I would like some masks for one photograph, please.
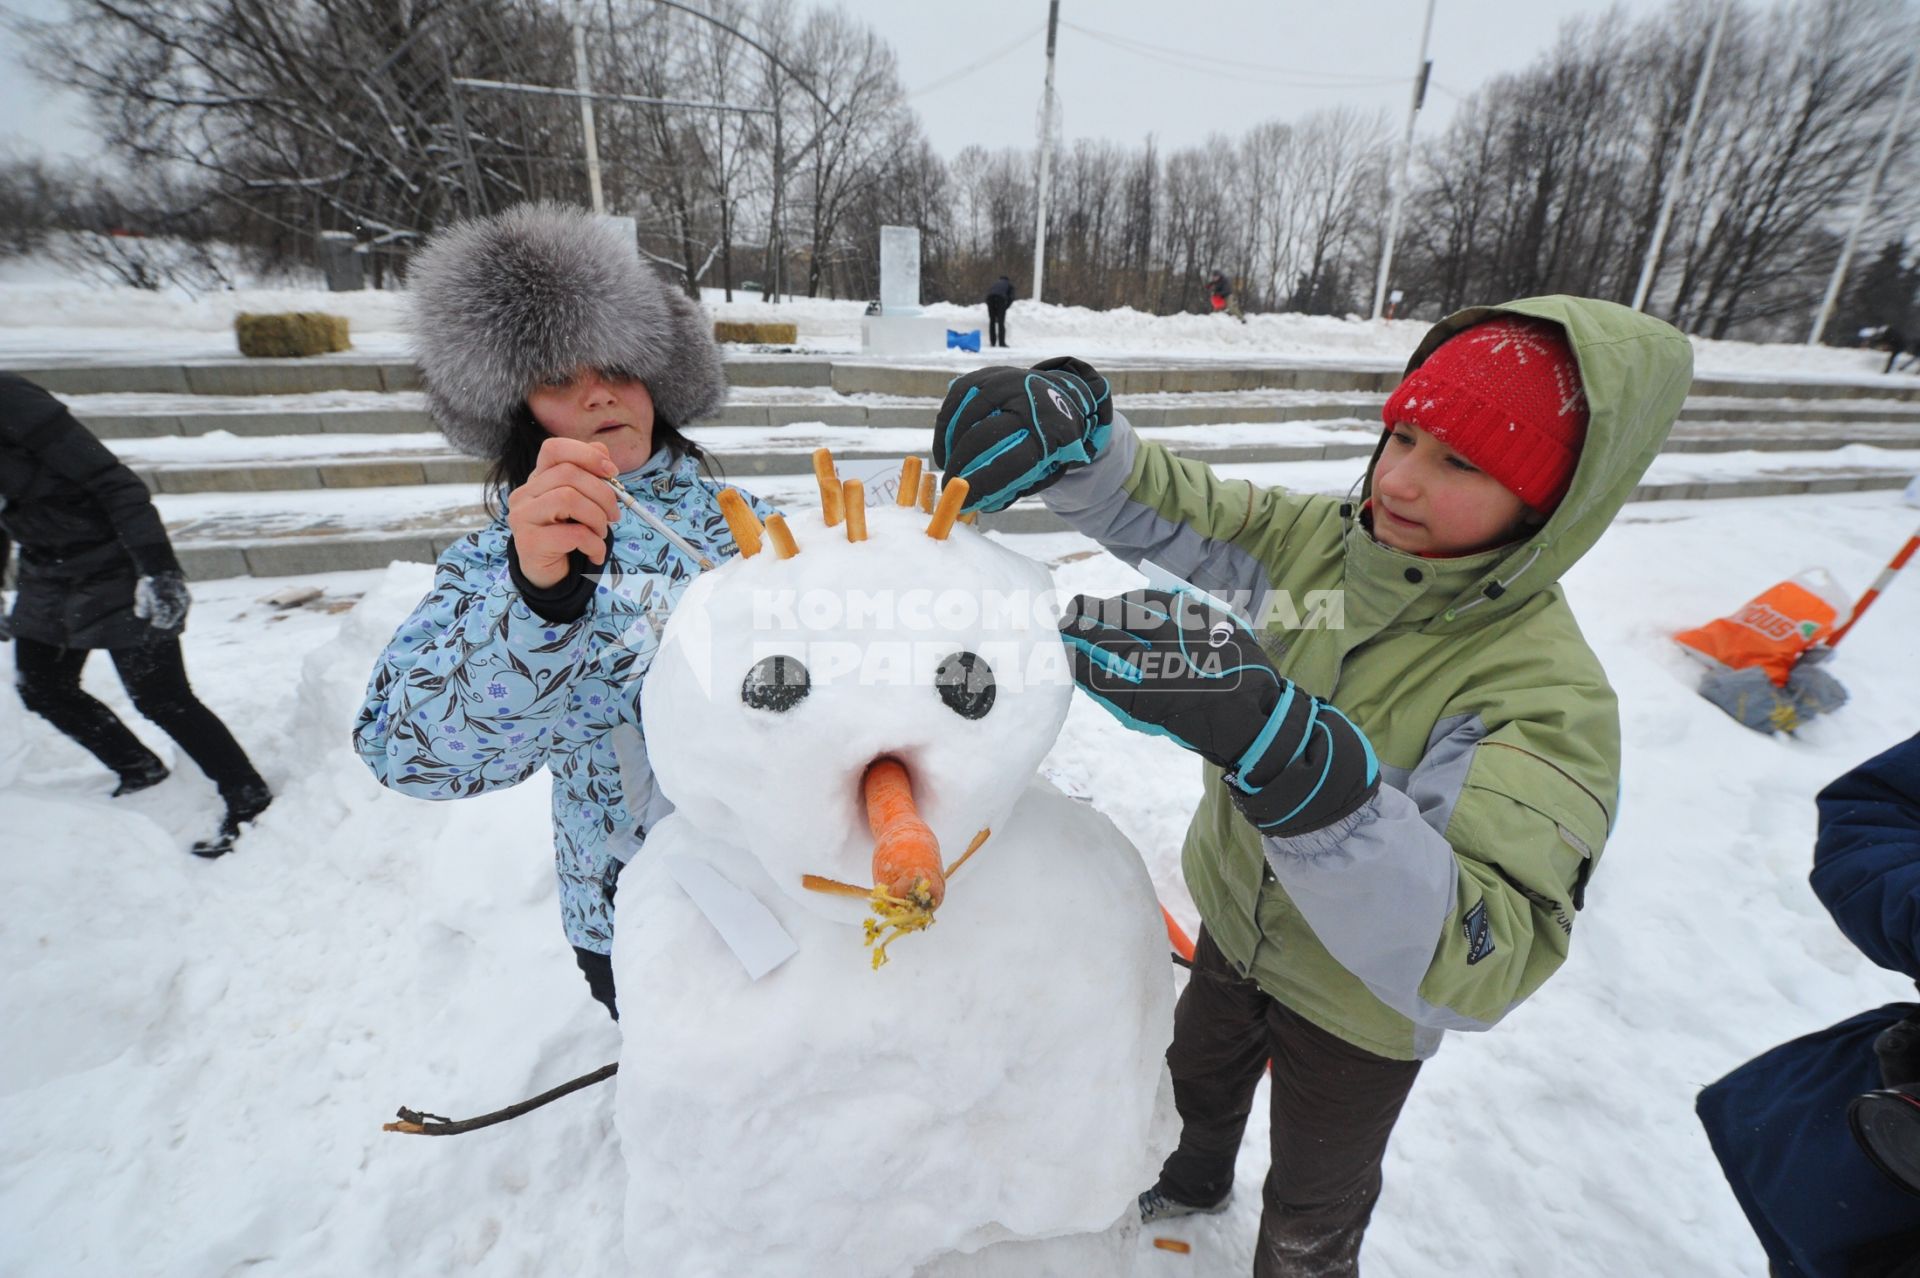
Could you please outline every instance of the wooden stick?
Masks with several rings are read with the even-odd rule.
[[[931,473],[922,473],[918,497],[918,503],[921,509],[925,513],[931,514],[933,510],[935,491],[935,479]]]
[[[990,828],[983,828],[973,839],[964,853],[943,871],[943,876],[950,879],[956,870],[982,846],[990,836],[991,832]]]
[[[812,455],[813,468],[820,491],[822,513],[828,527],[838,526],[843,519],[842,492],[829,448],[823,447],[815,450]]]
[[[435,1136],[456,1135],[509,1120],[613,1076],[619,1068],[615,1062],[533,1097],[489,1114],[474,1118],[456,1121],[402,1107],[396,1112],[401,1121],[383,1124],[382,1131]]]
[[[782,560],[791,559],[799,553],[797,543],[783,516],[776,512],[769,516],[764,525],[769,538],[773,544],[777,558]]]
[[[958,478],[949,481],[941,491],[938,502],[927,530],[928,535],[937,540],[945,540],[951,532],[955,520],[965,502],[969,489],[968,481]]]
[[[854,478],[843,482],[843,500],[848,541],[852,543],[862,542],[867,539],[866,508],[863,482]]]
[[[731,488],[721,488],[717,501],[743,558],[750,558],[762,549],[763,527],[739,491]]]
[[[896,504],[901,507],[910,508],[915,502],[918,496],[922,462],[918,456],[909,456],[903,461],[896,498]]]
[[[842,895],[865,899],[871,896],[873,889],[860,887],[822,876],[810,874],[802,874],[802,884],[805,889],[828,894]]]

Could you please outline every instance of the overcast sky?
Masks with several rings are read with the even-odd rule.
[[[1166,147],[1190,146],[1214,131],[1235,135],[1260,119],[1294,119],[1320,108],[1343,104],[1385,111],[1399,129],[1418,55],[1424,0],[1062,0],[1056,79],[1064,137],[1095,136],[1133,144],[1151,133]],[[1045,0],[844,0],[844,6],[876,28],[897,50],[903,82],[936,150],[949,157],[971,142],[991,147],[1027,145],[1035,138],[1044,73]],[[1563,19],[1604,13],[1606,0],[1439,0],[1431,44],[1434,86],[1421,119],[1422,134],[1443,126],[1457,100],[1492,75],[1522,67],[1553,42]],[[85,116],[72,100],[40,86],[14,59],[12,37],[0,32],[0,148],[68,155],[91,148]],[[59,17],[61,0],[0,0],[0,11],[37,17]],[[1634,16],[1665,7],[1669,0],[1621,0]]]

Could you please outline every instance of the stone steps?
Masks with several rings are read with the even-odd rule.
[[[121,453],[154,491],[190,577],[279,576],[381,566],[395,559],[429,560],[485,520],[477,488],[487,466],[444,447],[423,411],[416,372],[409,363],[341,356],[307,360],[219,361],[132,367],[73,364],[22,371],[63,396],[121,396],[76,403],[76,413]],[[1697,382],[1665,453],[1806,453],[1800,461],[1669,464],[1634,495],[1638,501],[1899,489],[1920,446],[1920,388],[1862,383],[1824,385],[1705,379]],[[1397,370],[1133,359],[1103,365],[1137,428],[1184,454],[1229,469],[1300,463],[1280,479],[1309,491],[1347,485],[1377,439],[1379,407]],[[751,357],[729,359],[726,374],[740,393],[694,436],[716,452],[728,477],[777,501],[812,503],[811,449],[824,443],[846,462],[879,461],[924,451],[940,398],[960,365],[914,367],[835,358]],[[1036,501],[981,521],[1008,532],[1060,531],[1063,525]],[[1868,450],[1836,451],[1863,443],[1902,451],[1880,463]],[[311,397],[275,403],[266,395]]]
[[[362,448],[358,455],[276,458],[265,450],[259,459],[212,463],[157,463],[140,460],[137,451],[129,464],[153,492],[169,494],[358,488],[427,484],[477,484],[483,479],[487,464],[436,445],[437,435],[407,435],[405,451],[377,452]],[[801,431],[791,444],[765,436],[780,433],[761,429],[737,447],[704,427],[695,437],[713,449],[729,475],[796,475],[810,473],[812,448],[826,443],[842,459],[877,460],[926,451],[925,431],[919,425]],[[1141,427],[1143,434],[1176,447],[1182,454],[1212,463],[1283,462],[1364,457],[1372,452],[1371,422],[1357,421],[1344,431],[1331,424],[1276,424],[1272,441],[1227,440],[1208,440],[1194,428]],[[1920,449],[1920,420],[1908,425],[1877,424],[1792,431],[1774,430],[1744,422],[1682,422],[1667,442],[1666,453],[1782,452],[1830,449],[1857,444]]]
[[[434,431],[434,421],[420,409],[324,409],[283,413],[93,413],[83,408],[77,416],[101,439],[150,439],[223,433],[233,436],[286,436],[420,434]],[[1318,420],[1379,420],[1381,396],[1255,406],[1242,403],[1138,403],[1122,406],[1134,426],[1210,426],[1232,422],[1314,422]],[[849,402],[731,403],[700,426],[790,426],[799,422],[829,426],[931,426],[940,405],[936,398],[912,405]],[[1681,422],[1816,422],[1866,428],[1901,425],[1920,433],[1920,404],[1768,403],[1733,405],[1717,397],[1680,408]]]
[[[154,393],[205,395],[294,394],[334,391],[396,392],[420,390],[417,370],[406,361],[368,359],[348,353],[307,359],[211,360],[175,364],[115,365],[68,362],[14,370],[57,394]],[[1175,392],[1196,393],[1275,389],[1385,393],[1399,380],[1399,369],[1319,367],[1274,363],[1235,364],[1134,358],[1102,362],[1117,395]],[[725,365],[730,384],[742,386],[828,386],[842,394],[877,394],[939,399],[951,378],[971,365],[957,361],[929,366],[870,363],[855,357],[735,357]],[[1693,395],[1751,398],[1890,399],[1920,402],[1920,389],[1907,380],[1791,383],[1709,376],[1695,380]]]
[[[431,562],[449,545],[484,524],[488,516],[479,503],[455,503],[416,515],[391,517],[372,527],[335,527],[322,531],[248,532],[244,518],[228,519],[223,527],[209,527],[201,521],[168,524],[186,575],[195,580],[240,576],[281,577],[328,571],[381,568],[396,560]],[[1704,500],[1899,490],[1909,482],[1908,472],[1835,467],[1800,477],[1729,478],[1640,485],[1630,500],[1637,502]],[[1021,534],[1069,531],[1068,526],[1037,500],[1027,500],[1006,511],[980,518],[984,530]],[[777,502],[808,504],[814,501],[811,475],[743,478],[743,485]]]

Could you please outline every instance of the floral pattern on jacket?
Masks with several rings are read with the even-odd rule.
[[[657,530],[624,507],[613,529],[613,549],[586,612],[576,622],[552,623],[531,611],[511,580],[507,566],[508,527],[503,517],[449,547],[437,563],[434,587],[397,631],[376,663],[354,731],[354,746],[383,786],[433,801],[453,799],[516,785],[546,766],[553,771],[552,817],[563,926],[570,944],[598,953],[612,951],[612,890],[621,866],[671,805],[656,788],[640,728],[640,692],[666,616],[700,568]],[[623,487],[705,556],[718,563],[738,550],[716,502],[721,485],[701,477],[696,461],[660,452],[639,470],[619,476]],[[772,509],[749,498],[763,518]]]

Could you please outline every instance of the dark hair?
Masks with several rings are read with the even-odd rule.
[[[506,494],[525,483],[537,464],[540,448],[549,436],[526,404],[522,403],[513,411],[503,445],[488,469],[484,482],[486,510],[495,518],[504,517]],[[677,461],[680,457],[693,457],[711,478],[723,478],[724,471],[712,454],[690,439],[674,424],[656,416],[651,430],[655,451],[665,447]]]

